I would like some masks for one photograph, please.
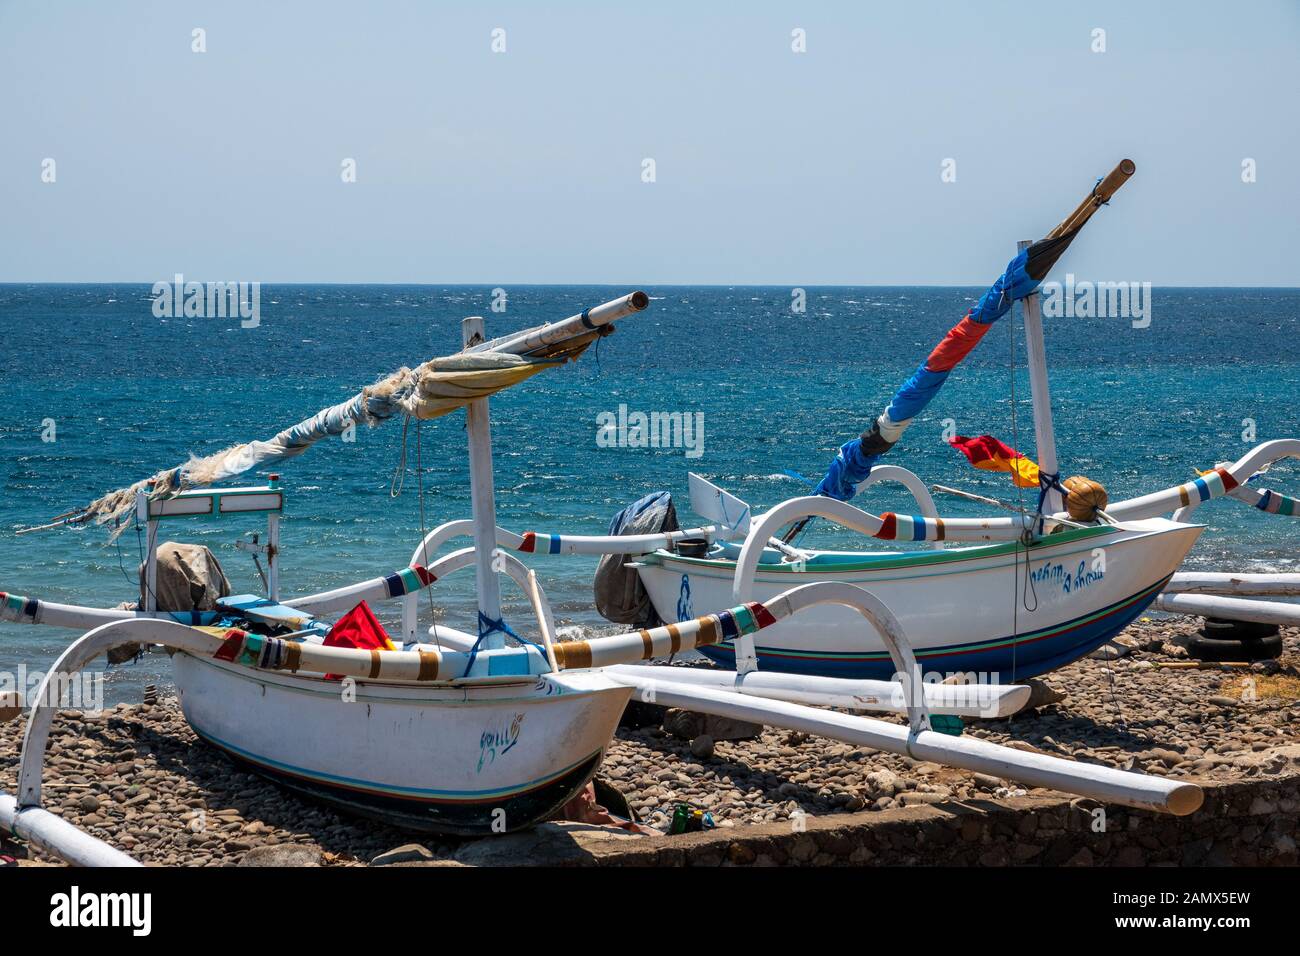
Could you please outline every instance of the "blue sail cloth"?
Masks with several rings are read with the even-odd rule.
[[[881,455],[867,455],[861,450],[862,438],[856,438],[841,446],[840,450],[823,478],[814,490],[815,494],[831,497],[843,501],[849,501],[855,494],[857,485],[867,477],[875,463],[879,461]]]
[[[1026,270],[1029,259],[1027,249],[1021,251],[1009,263],[1005,271],[984,294],[963,320],[963,324],[968,323],[978,326],[990,326],[1009,312],[1013,301],[1027,296],[1038,290],[1041,280],[1030,277]],[[886,411],[891,421],[900,423],[913,418],[925,408],[941,388],[951,371],[966,353],[955,356],[956,361],[946,361],[942,348],[937,348],[918,367],[911,377],[905,381],[891,401]]]
[[[870,453],[863,450],[863,436],[843,444],[815,492],[847,502],[855,495],[857,485],[866,478],[882,454],[874,452],[883,446],[886,450],[899,435],[908,422],[925,409],[943,385],[952,370],[976,345],[991,325],[1010,311],[1013,301],[1024,298],[1038,290],[1045,268],[1037,279],[1029,274],[1030,255],[1035,246],[1019,252],[1008,264],[1004,272],[959,323],[945,337],[897,391],[885,411],[884,419],[893,426],[894,433],[882,441],[877,433]]]

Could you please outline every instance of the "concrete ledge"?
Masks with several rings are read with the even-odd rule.
[[[1095,802],[1052,795],[921,805],[892,810],[807,818],[801,831],[789,821],[662,838],[614,836],[549,824],[532,832],[479,841],[457,854],[457,862],[473,865],[621,866],[934,865],[977,866],[1035,865],[1048,866],[1219,866],[1296,865],[1300,823],[1300,777],[1206,784],[1206,804],[1197,813],[1181,818],[1119,808],[1106,808],[1103,819]]]

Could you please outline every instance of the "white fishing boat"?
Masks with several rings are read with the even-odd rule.
[[[1136,170],[1127,159],[1099,182],[1074,212],[1038,243],[1025,243],[994,285],[945,336],[862,436],[845,444],[816,490],[818,496],[789,500],[758,517],[747,503],[693,474],[689,476],[691,506],[715,527],[688,534],[690,546],[663,546],[636,558],[637,572],[659,618],[672,622],[809,581],[841,581],[867,588],[896,610],[924,669],[945,677],[971,671],[1010,683],[1051,671],[1084,656],[1117,635],[1159,597],[1203,530],[1185,520],[1198,503],[1227,494],[1272,514],[1300,515],[1297,500],[1253,485],[1274,460],[1300,456],[1300,443],[1290,440],[1265,443],[1232,465],[1223,464],[1179,487],[1114,505],[1074,499],[1101,487],[1088,479],[1059,480],[1038,286],[1092,214],[1107,202]],[[1022,303],[1039,467],[991,439],[1008,456],[994,466],[1018,475],[1025,469],[1038,496],[1036,507],[1010,519],[941,519],[926,484],[911,471],[879,461],[939,391],[949,374],[1017,300]],[[727,666],[857,678],[888,678],[892,667],[881,641],[838,608],[823,608],[766,632],[759,644],[725,642],[702,653]],[[818,516],[881,540],[931,547],[922,551],[825,551],[804,547],[799,535]],[[901,483],[916,500],[918,514],[869,513],[846,502],[881,480]],[[1234,613],[1221,599],[1160,599],[1165,609]],[[1239,614],[1286,614],[1274,609],[1234,609]],[[1082,480],[1078,493],[1064,487]]]
[[[775,549],[764,549],[747,592],[759,601],[798,583],[813,580],[845,581],[866,588],[899,612],[922,667],[946,678],[963,671],[991,675],[993,682],[1021,680],[1058,668],[1090,652],[1134,621],[1162,590],[1201,532],[1201,528],[1156,518],[1109,527],[1069,529],[1025,545],[1017,541],[920,552],[808,552],[806,558],[791,559]],[[894,671],[883,645],[840,609],[827,607],[772,629],[755,648],[760,668],[786,672],[888,679]],[[727,542],[696,558],[661,549],[640,559],[638,572],[658,612],[679,619],[732,603],[741,548]],[[735,647],[726,644],[702,652],[721,663],[735,665]]]
[[[42,808],[42,769],[61,684],[104,653],[126,646],[162,647],[172,654],[181,707],[197,734],[233,757],[293,789],[401,826],[465,835],[509,832],[546,818],[594,774],[630,694],[658,703],[783,727],[1125,805],[1182,815],[1196,811],[1204,796],[1195,783],[1154,777],[1008,748],[963,736],[957,714],[996,716],[1022,707],[1029,689],[994,685],[938,688],[925,682],[903,625],[884,602],[853,583],[826,580],[797,585],[763,600],[746,599],[684,621],[587,640],[556,642],[553,614],[536,574],[506,549],[531,553],[618,554],[675,545],[684,532],[642,536],[514,535],[496,526],[487,395],[580,353],[617,319],[646,308],[648,297],[636,292],[566,320],[484,343],[481,318],[465,320],[463,352],[394,375],[264,442],[249,442],[136,482],[52,523],[135,522],[148,535],[141,608],[92,608],[0,593],[0,619],[88,630],[64,649],[30,704],[15,795],[0,794],[0,827],[76,864],[129,865],[130,858]],[[214,481],[289,458],[360,419],[432,418],[462,407],[466,410],[473,518],[442,525],[423,540],[410,567],[331,591],[282,601],[278,592],[279,522],[285,495],[279,484],[235,489],[211,488]],[[886,682],[728,672],[704,682],[644,663],[726,643],[741,646],[754,635],[825,607],[847,608],[885,647],[898,680]],[[267,595],[222,595],[213,608],[160,609],[157,599],[159,531],[162,522],[202,514],[266,514],[268,543],[247,545],[269,563]],[[437,626],[416,635],[419,596],[448,574],[469,566],[475,568],[478,624],[472,632]],[[386,599],[406,602],[403,639],[391,646],[331,642],[341,622],[330,616]],[[501,618],[499,579],[504,574],[522,587],[533,613],[536,640],[521,638]],[[903,714],[903,723],[819,709],[815,704]],[[857,527],[851,506],[821,498],[820,512]],[[475,543],[432,560],[441,543],[466,533]],[[739,568],[758,564],[753,534],[739,554]],[[755,525],[759,535],[785,513],[778,507]],[[736,529],[714,526],[697,532],[728,538]]]

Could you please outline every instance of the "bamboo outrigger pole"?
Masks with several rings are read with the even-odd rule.
[[[1120,161],[1113,170],[1098,182],[1089,196],[1083,200],[1073,212],[1044,238],[1052,239],[1081,228],[1101,205],[1106,204],[1134,173],[1136,168],[1133,161],[1127,158]]]

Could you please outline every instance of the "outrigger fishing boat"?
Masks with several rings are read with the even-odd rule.
[[[758,516],[745,502],[694,474],[689,476],[691,507],[721,530],[692,533],[692,547],[659,548],[636,559],[637,573],[659,617],[671,622],[748,599],[762,599],[805,581],[849,582],[869,590],[897,612],[924,669],[945,676],[973,672],[1014,683],[1074,662],[1116,636],[1162,594],[1204,528],[1184,520],[1198,503],[1228,494],[1271,514],[1300,515],[1300,501],[1254,485],[1268,465],[1282,457],[1300,457],[1300,441],[1265,442],[1234,463],[1220,465],[1183,485],[1129,501],[1107,504],[1103,488],[1086,478],[1059,480],[1038,287],[1085,223],[1134,174],[1134,163],[1124,159],[1044,240],[1022,246],[998,280],[938,344],[862,436],[844,444],[812,496],[791,499]],[[1039,493],[1036,508],[1009,518],[941,519],[927,485],[910,470],[880,461],[941,389],[947,377],[1018,300],[1022,304],[1039,466],[988,436],[959,440],[976,466],[1009,472]],[[702,649],[707,657],[730,667],[854,678],[889,678],[894,668],[881,641],[841,608],[825,607],[765,631],[759,644],[747,638]],[[824,551],[793,546],[815,516],[881,540],[931,545],[929,551]],[[883,480],[901,483],[915,498],[919,514],[869,513],[847,502]],[[1160,607],[1194,613],[1248,614],[1252,620],[1297,620],[1289,608],[1246,608],[1230,599],[1181,597]],[[1008,506],[992,499],[965,495],[987,503]]]
[[[15,795],[0,794],[0,826],[77,865],[128,865],[131,858],[42,808],[42,767],[61,682],[110,650],[143,645],[169,651],[183,713],[198,735],[233,758],[301,793],[405,827],[466,836],[519,830],[551,815],[595,773],[629,697],[782,727],[1125,805],[1182,815],[1196,811],[1204,796],[1197,785],[998,746],[962,735],[960,715],[997,716],[1022,708],[1030,691],[1022,686],[939,687],[924,680],[904,627],[886,603],[855,584],[837,580],[801,583],[763,600],[746,600],[687,620],[587,640],[557,641],[552,611],[535,572],[509,552],[619,554],[675,547],[689,534],[733,536],[734,526],[637,536],[515,535],[496,526],[488,395],[578,356],[618,319],[646,309],[648,296],[638,291],[565,320],[485,342],[481,318],[465,319],[462,352],[399,372],[278,434],[175,467],[107,495],[45,527],[97,522],[119,528],[136,521],[148,533],[141,606],[135,609],[92,608],[0,593],[0,619],[82,630],[50,669],[30,706]],[[473,518],[444,524],[421,541],[410,567],[329,592],[282,601],[277,582],[284,489],[275,477],[265,486],[218,489],[212,483],[288,459],[357,422],[376,423],[400,414],[420,421],[465,408]],[[875,681],[750,672],[702,682],[646,662],[735,642],[826,606],[849,608],[889,652],[897,681]],[[160,524],[188,516],[267,514],[267,543],[252,546],[269,562],[267,595],[220,595],[213,608],[160,608],[156,591]],[[461,632],[439,624],[418,635],[418,598],[449,573],[469,566],[476,572],[477,627]],[[403,638],[366,644],[332,639],[371,602],[404,600]],[[498,582],[503,574],[524,589],[535,620],[534,639],[519,637],[502,618]],[[904,723],[822,709],[815,705],[903,714]],[[442,543],[464,534],[474,544],[435,558]],[[740,564],[759,553],[744,545]]]

